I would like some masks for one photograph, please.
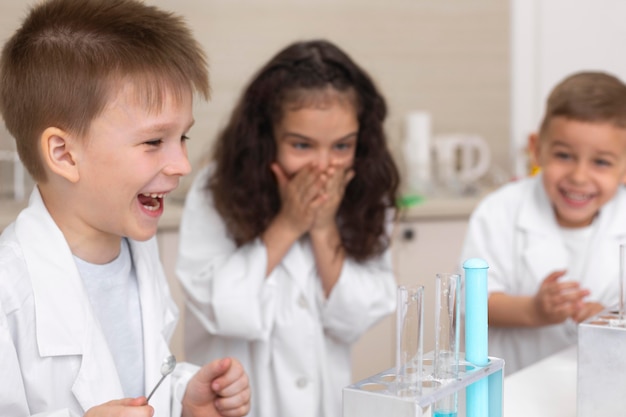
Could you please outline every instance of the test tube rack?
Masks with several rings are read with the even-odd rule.
[[[476,382],[487,378],[489,387],[489,412],[487,417],[502,417],[502,382],[504,360],[493,357],[489,357],[489,363],[483,367],[476,366],[464,360],[459,361],[459,369],[458,378],[454,380],[439,381],[432,378],[434,352],[424,353],[423,366],[423,373],[424,377],[421,383],[421,393],[413,395],[404,395],[399,392],[395,379],[395,367],[384,371],[350,385],[343,389],[343,417],[419,417],[431,415],[431,407],[436,402],[455,393],[463,394],[465,388]],[[464,407],[460,406],[456,417],[465,417]]]

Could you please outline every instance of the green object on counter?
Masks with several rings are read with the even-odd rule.
[[[421,204],[425,201],[425,197],[421,195],[417,194],[407,194],[398,198],[397,202],[399,207],[404,209],[412,207]]]

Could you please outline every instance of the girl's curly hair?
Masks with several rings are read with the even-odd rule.
[[[359,128],[354,164],[355,175],[348,185],[337,214],[337,222],[343,247],[348,256],[358,261],[363,261],[382,253],[390,243],[385,228],[387,209],[395,206],[399,177],[398,170],[387,147],[383,124],[387,111],[385,101],[368,75],[346,53],[325,39],[293,43],[278,53],[257,73],[244,91],[227,124],[219,136],[214,151],[215,171],[206,183],[205,190],[212,195],[216,209],[225,221],[227,229],[238,245],[242,245],[260,236],[280,210],[281,202],[277,182],[270,168],[276,157],[276,144],[273,132],[274,127],[281,119],[286,104],[304,107],[331,91],[344,95],[356,104]]]

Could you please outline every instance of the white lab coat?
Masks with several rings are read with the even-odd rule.
[[[45,208],[39,192],[36,188],[30,199],[29,206],[21,212],[15,222],[8,226],[0,237],[0,415],[9,417],[40,416],[70,417],[81,416],[91,407],[124,397],[111,352],[92,310],[69,247],[60,231]],[[177,321],[178,311],[171,297],[158,255],[156,239],[145,242],[129,241],[137,274],[142,313],[146,391],[152,389],[159,379],[161,362],[169,353],[168,342]],[[157,417],[180,415],[180,402],[190,376],[198,368],[185,364],[176,368],[175,375],[166,379],[150,400]]]
[[[324,296],[316,270],[312,250],[307,239],[296,242],[279,265],[266,277],[267,251],[260,239],[238,248],[228,236],[224,223],[203,190],[210,168],[205,168],[195,179],[187,197],[181,224],[180,246],[177,274],[185,289],[187,310],[185,331],[187,359],[198,364],[228,354],[240,360],[251,376],[252,404],[251,417],[337,417],[341,415],[342,388],[350,383],[350,347],[369,327],[395,309],[395,284],[389,252],[375,260],[362,264],[346,259],[339,279],[328,299]]]
[[[575,280],[592,292],[587,300],[600,302],[606,307],[612,307],[618,302],[619,286],[619,245],[626,242],[626,190],[621,186],[615,197],[603,206],[593,225],[594,230],[589,245],[589,250],[579,270],[573,270],[568,258],[568,253],[551,204],[543,186],[541,174],[506,185],[485,198],[472,214],[462,252],[461,262],[469,258],[477,257],[485,259],[489,264],[488,277],[489,292],[502,292],[513,295],[531,296],[536,294],[542,281],[555,270],[567,269],[567,274],[560,280]],[[565,323],[537,328],[489,328],[489,355],[505,359],[505,373],[510,374],[551,354],[577,343],[577,327],[575,321],[569,320]]]

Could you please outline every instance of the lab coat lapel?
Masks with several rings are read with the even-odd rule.
[[[515,243],[521,248],[523,263],[540,282],[551,273],[557,270],[566,269],[568,256],[562,237],[559,231],[552,206],[543,186],[540,174],[535,181],[528,200],[524,202],[521,208],[517,226],[522,233],[518,233],[519,241]]]
[[[177,309],[169,294],[164,274],[158,257],[154,255],[158,253],[156,246],[156,238],[146,242],[140,242],[130,241],[133,260],[138,279],[141,306],[143,330],[144,350],[145,382],[146,396],[152,390],[161,377],[160,368],[163,361],[170,353],[168,345],[169,339],[175,328],[178,315]],[[149,401],[157,410],[168,410],[170,401],[169,378],[167,378]]]
[[[626,191],[621,187],[615,198],[606,204],[601,210],[597,219],[597,227],[591,244],[593,249],[593,256],[589,257],[586,273],[588,279],[594,279],[592,274],[601,274],[614,277],[615,284],[612,288],[617,288],[619,273],[619,246],[626,242]],[[617,294],[614,301],[617,302]],[[596,297],[602,296],[597,293]],[[611,298],[608,294],[607,297]]]
[[[16,233],[21,245],[31,278],[36,310],[36,329],[38,349],[42,357],[51,356],[82,355],[79,371],[73,387],[73,393],[85,411],[95,405],[121,397],[122,391],[113,360],[99,326],[95,319],[70,249],[62,233],[46,210],[38,190],[36,188],[29,201],[29,207],[20,214],[16,222]]]
[[[296,284],[305,295],[309,291],[306,284],[308,280],[307,279],[315,265],[312,248],[311,249],[309,240],[300,239],[294,243],[285,257],[284,256],[282,264],[288,275]]]
[[[559,270],[568,268],[568,255],[550,202],[541,181],[541,177],[537,177],[529,201],[525,202],[521,209],[518,224],[519,229],[523,232],[519,234],[521,241],[516,242],[523,251],[523,261],[532,272],[535,277],[542,280],[550,273]],[[590,256],[586,267],[582,273],[588,274],[592,271],[615,274],[617,280],[617,273],[611,265],[617,265],[620,243],[626,242],[626,192],[621,186],[616,196],[602,207],[596,222],[594,233],[591,238],[590,246],[593,250],[593,256]]]

